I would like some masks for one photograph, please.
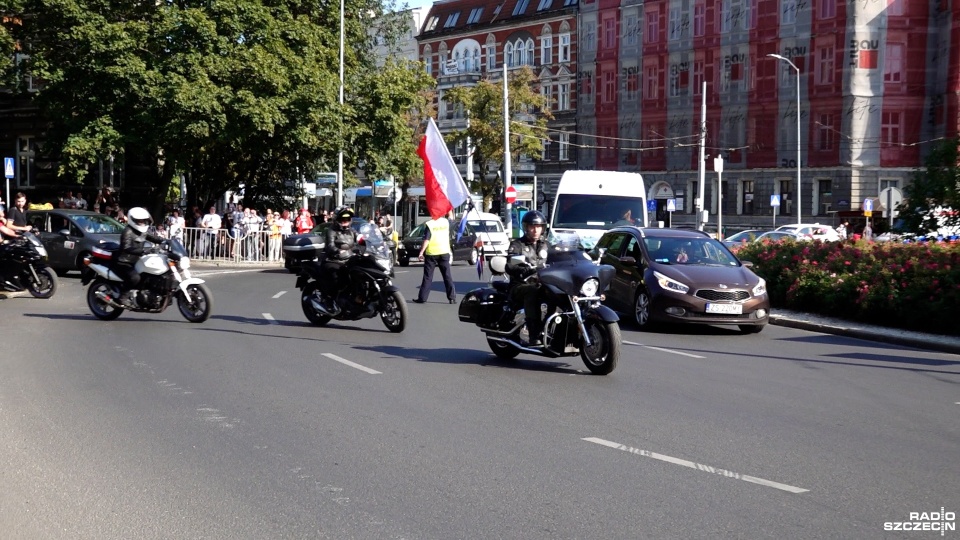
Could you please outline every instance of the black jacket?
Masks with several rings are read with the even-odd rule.
[[[157,244],[161,243],[164,239],[146,232],[141,233],[132,227],[128,225],[124,229],[121,235],[120,249],[118,250],[117,263],[122,264],[133,265],[144,254],[144,242],[149,241]]]
[[[324,252],[328,260],[345,261],[351,257],[357,242],[357,233],[349,226],[342,229],[339,223],[335,223],[325,230],[325,241]]]
[[[548,247],[547,241],[543,237],[535,243],[525,236],[511,241],[508,250],[508,259],[506,267],[507,274],[514,278],[524,278],[533,271],[545,267]],[[521,255],[525,258],[522,263],[516,262],[511,258],[516,255]]]

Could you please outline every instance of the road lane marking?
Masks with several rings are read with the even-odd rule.
[[[274,299],[276,299],[283,295],[288,291],[285,290],[283,291],[281,291],[271,297]]]
[[[582,438],[582,440],[626,452],[694,469],[769,487],[796,494],[808,492],[809,490],[773,481],[746,475],[686,460],[631,447],[594,437]]]
[[[322,355],[326,357],[341,363],[348,366],[365,372],[369,374],[382,374],[382,373],[373,369],[366,367],[330,353],[323,353]]]
[[[269,313],[262,313],[262,316],[271,324],[279,324],[279,322],[275,320],[275,318]]]
[[[702,356],[693,354],[669,349],[652,346],[647,346],[640,343],[633,342],[631,341],[623,340],[622,343],[632,345],[644,347],[649,349],[656,350],[663,352],[685,356],[699,359],[703,359],[706,357]]]

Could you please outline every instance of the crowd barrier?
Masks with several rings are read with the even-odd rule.
[[[219,229],[212,232],[207,228],[185,227],[180,238],[192,260],[199,261],[224,262],[243,264],[284,264],[282,244],[284,235],[268,231],[248,231],[235,237],[233,230]]]

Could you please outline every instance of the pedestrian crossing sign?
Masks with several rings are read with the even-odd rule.
[[[10,179],[14,178],[14,158],[10,157],[4,157],[4,164],[5,178]]]

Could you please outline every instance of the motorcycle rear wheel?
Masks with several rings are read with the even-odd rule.
[[[118,287],[102,279],[96,279],[89,287],[87,293],[87,300],[88,306],[92,314],[97,318],[101,320],[108,321],[116,319],[123,313],[124,309],[112,306],[99,298],[96,294],[101,291],[112,298],[119,298],[121,293]]]
[[[587,320],[584,325],[591,342],[589,347],[581,345],[581,357],[588,369],[595,375],[606,375],[610,373],[616,368],[619,358],[622,339],[620,328],[618,322],[606,322],[594,320]]]
[[[380,314],[382,322],[390,332],[399,333],[405,329],[408,313],[406,303],[402,295],[398,290],[389,295],[385,300],[383,309]]]
[[[49,267],[42,267],[36,266],[34,269],[37,275],[38,280],[35,280],[29,270],[26,270],[22,278],[25,282],[29,293],[36,298],[47,299],[51,297],[56,293],[58,286],[58,281],[55,272]]]
[[[301,305],[303,312],[306,317],[313,325],[320,326],[325,326],[331,320],[331,316],[318,312],[312,305],[311,300],[315,299],[319,302],[323,296],[319,289],[319,283],[313,282],[304,288],[301,295]]]
[[[518,348],[510,344],[496,341],[488,337],[487,341],[488,345],[493,353],[500,359],[507,360],[511,360],[517,357],[520,352]]]
[[[212,295],[205,284],[197,283],[186,286],[187,292],[186,292],[193,301],[192,305],[188,300],[188,298],[181,290],[177,295],[177,301],[179,310],[182,316],[188,321],[192,323],[198,323],[206,321],[212,313],[213,301]]]

